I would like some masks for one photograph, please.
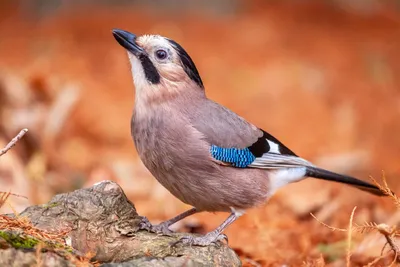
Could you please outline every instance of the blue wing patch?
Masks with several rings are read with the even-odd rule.
[[[256,158],[249,149],[249,148],[240,149],[236,148],[224,148],[213,145],[212,145],[210,149],[210,152],[213,158],[220,161],[230,163],[235,167],[244,168],[251,164]]]

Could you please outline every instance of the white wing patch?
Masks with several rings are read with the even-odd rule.
[[[288,155],[282,155],[279,150],[279,145],[272,141],[266,139],[268,143],[270,148],[268,152],[263,154],[261,157],[257,157],[248,167],[260,168],[263,169],[271,169],[292,168],[311,166],[314,166],[306,160],[296,156]]]
[[[270,169],[289,168],[300,167],[313,166],[311,163],[306,160],[299,157],[276,154],[266,153],[261,157],[259,157],[254,160],[248,167],[260,168],[265,169]]]
[[[270,148],[269,153],[272,153],[281,154],[279,150],[279,145],[274,142],[271,141],[267,139],[267,143],[268,142]]]

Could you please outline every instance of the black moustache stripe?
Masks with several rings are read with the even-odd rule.
[[[145,75],[146,79],[151,83],[153,84],[157,84],[161,82],[160,81],[161,78],[159,73],[147,55],[143,54],[142,53],[139,57],[139,59],[142,65]]]

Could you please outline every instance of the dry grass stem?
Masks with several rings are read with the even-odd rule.
[[[28,197],[21,195],[9,192],[8,193],[11,197],[12,196],[18,197],[26,199],[28,199]],[[7,192],[1,192],[0,190],[0,194],[6,193]]]
[[[91,260],[95,255],[96,254],[92,252],[88,252],[83,256],[75,256],[71,254],[67,254],[66,257],[69,260],[78,267],[82,267],[93,266],[95,267],[100,266],[100,263],[96,261],[91,261]]]
[[[388,256],[391,252],[390,250],[389,252],[376,258],[365,266],[370,267],[372,267],[373,266],[382,259],[383,259]]]
[[[41,255],[42,249],[44,248],[44,244],[40,242],[37,246],[36,249],[36,267],[42,267],[43,265],[43,263]]]
[[[360,234],[370,233],[370,232],[378,230],[377,228],[377,224],[374,222],[365,222],[364,225],[361,225],[355,224],[354,229],[357,232],[362,233]]]
[[[391,249],[395,254],[394,259],[390,266],[392,266],[395,262],[400,263],[400,260],[398,256],[400,255],[400,251],[399,247],[396,243],[395,241],[395,237],[399,235],[396,226],[390,226],[386,224],[379,224],[379,225],[370,223],[370,226],[373,227],[382,234],[385,238],[387,242],[383,248],[382,253],[388,243],[391,248]],[[375,180],[371,175],[370,178],[375,185],[386,195],[392,198],[393,202],[398,210],[400,207],[400,200],[396,194],[389,188],[384,172],[382,172],[382,179],[383,185],[382,185]]]
[[[34,227],[28,219],[23,217],[18,217],[14,218],[4,215],[0,215],[0,229],[12,230],[17,231],[21,231],[25,234],[33,237],[40,241],[53,243],[55,242],[61,244],[65,246],[64,236],[65,238],[69,231],[65,231],[57,233],[51,233]]]
[[[28,129],[24,128],[26,129],[22,129],[7,145],[1,150],[0,151],[0,156],[4,155],[6,153],[24,136],[28,131]]]
[[[395,226],[391,227],[385,224],[377,224],[372,222],[361,225],[357,225],[353,226],[353,222],[355,211],[357,207],[354,207],[350,217],[349,224],[349,228],[347,229],[338,228],[328,225],[317,218],[311,213],[310,213],[313,218],[318,222],[329,229],[333,231],[348,231],[347,240],[347,249],[346,266],[349,267],[351,266],[350,256],[351,258],[351,244],[352,232],[355,231],[360,233],[364,233],[373,231],[377,231],[383,235],[386,239],[387,243],[391,248],[395,255],[394,261],[400,263],[398,256],[400,253],[400,249],[396,243],[394,239],[398,234]],[[372,262],[367,265],[371,266],[385,256],[380,256]],[[383,247],[381,255],[383,253]]]
[[[398,258],[398,254],[396,253],[394,258],[390,265],[389,266],[389,267],[393,266],[396,262]]]
[[[246,259],[243,259],[243,262],[245,266],[259,267],[263,266],[262,265],[253,259],[248,258],[244,258]]]
[[[382,185],[375,180],[372,176],[369,177],[374,184],[386,195],[392,198],[397,208],[400,209],[400,200],[394,192],[389,188],[384,172],[382,172],[382,179],[383,185]]]
[[[321,221],[312,213],[309,214],[318,222],[322,225],[333,231],[338,231],[347,232],[347,229],[339,228],[334,227],[327,224]]]
[[[355,211],[357,207],[354,207],[351,214],[349,222],[348,234],[347,239],[347,254],[346,261],[347,267],[350,267],[351,248],[352,231],[353,229],[353,220],[355,212]]]
[[[10,192],[0,192],[0,208],[5,204],[8,198],[11,194]]]
[[[377,229],[381,234],[385,236],[387,243],[395,254],[394,261],[400,262],[398,255],[400,255],[400,250],[394,239],[395,238],[397,234],[396,229],[396,227],[391,227],[385,224],[379,224],[378,226],[377,224]]]

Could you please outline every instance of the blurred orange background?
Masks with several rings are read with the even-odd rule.
[[[379,179],[383,169],[393,191],[399,189],[400,129],[400,4],[396,1],[263,1],[259,0],[189,1],[111,1],[21,0],[0,2],[0,147],[4,147],[23,127],[30,131],[12,150],[0,159],[0,189],[28,197],[28,200],[13,197],[11,205],[19,212],[29,205],[45,203],[55,194],[89,186],[98,181],[109,179],[118,182],[141,214],[155,223],[169,218],[188,208],[164,189],[148,172],[138,158],[130,134],[130,117],[134,102],[134,88],[125,51],[117,44],[111,33],[112,28],[121,28],[137,34],[160,34],[175,40],[185,48],[195,62],[204,82],[208,96],[226,106],[275,136],[298,154],[320,166],[367,180],[369,175]],[[354,222],[374,221],[396,224],[400,219],[390,200],[378,198],[340,185],[311,180],[284,187],[264,206],[251,210],[227,230],[231,246],[239,253],[244,264],[270,266],[316,264],[321,254],[328,266],[344,266],[346,234],[330,231],[311,218],[310,211],[330,225],[346,227],[353,207],[358,206]],[[352,260],[355,266],[362,266],[379,254],[384,242],[378,234],[365,236],[355,235]],[[203,233],[216,227],[228,215],[204,213],[189,218],[174,228],[181,230],[196,230]]]

